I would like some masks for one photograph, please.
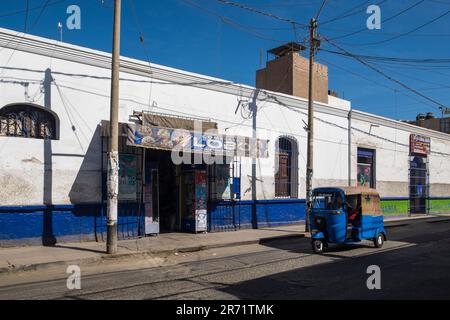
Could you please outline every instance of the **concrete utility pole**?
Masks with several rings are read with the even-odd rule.
[[[352,137],[352,107],[350,107],[350,109],[348,113],[348,186],[351,187],[352,185]]]
[[[307,204],[305,222],[305,231],[309,233],[309,222],[310,212],[312,205],[312,182],[314,163],[313,153],[314,123],[313,79],[314,67],[314,58],[318,44],[316,37],[317,24],[317,20],[313,18],[310,22],[310,45],[309,68],[309,80],[308,103],[308,114],[307,157],[306,182],[306,196]]]
[[[110,118],[110,135],[108,155],[108,170],[107,191],[108,195],[107,212],[107,254],[113,254],[117,252],[117,228],[118,206],[119,171],[118,134],[119,125],[118,121],[119,107],[119,85],[120,63],[120,28],[121,6],[121,0],[114,0],[114,22],[113,41],[112,60],[111,83]]]

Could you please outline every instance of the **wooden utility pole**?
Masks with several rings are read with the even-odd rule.
[[[112,60],[110,110],[110,129],[108,157],[107,204],[107,254],[113,254],[117,252],[117,228],[118,206],[119,172],[118,132],[119,130],[118,116],[119,112],[119,85],[120,63],[120,29],[121,7],[121,0],[114,0],[114,22],[113,41]]]
[[[309,233],[309,222],[310,212],[312,205],[312,182],[314,163],[313,153],[314,147],[313,143],[314,135],[314,105],[313,88],[314,60],[315,53],[317,45],[318,45],[316,37],[317,24],[317,20],[313,18],[310,22],[310,44],[309,67],[309,79],[308,102],[308,113],[307,156],[306,181],[306,198],[307,202],[305,222],[305,231]]]

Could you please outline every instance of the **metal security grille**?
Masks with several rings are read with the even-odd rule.
[[[240,159],[235,159],[229,164],[215,164],[207,166],[209,193],[209,206],[208,210],[209,214],[209,231],[234,231],[240,228],[240,212],[241,208],[240,203],[240,190],[238,190],[240,186],[241,172],[241,163]],[[233,181],[229,188],[230,192],[228,196],[224,197],[222,192],[224,188],[220,188],[219,185],[223,185],[224,178]],[[225,172],[228,172],[227,177],[224,177]]]
[[[429,213],[429,195],[430,187],[429,182],[428,161],[428,157],[416,156],[410,156],[409,181],[409,189],[410,199],[409,212],[410,214],[423,213]]]
[[[375,161],[376,151],[371,149],[362,148],[358,148],[357,153],[358,157],[357,158],[357,185],[364,187],[376,188],[376,174],[375,167],[376,169]]]
[[[9,136],[40,139],[56,139],[56,121],[52,114],[41,109],[30,105],[14,105],[12,106],[6,106],[0,110],[0,136]]]
[[[292,159],[292,142],[285,138],[279,138],[278,143],[277,154],[276,154],[278,162],[278,169],[275,175],[275,197],[292,197],[291,187],[292,181],[291,182]]]

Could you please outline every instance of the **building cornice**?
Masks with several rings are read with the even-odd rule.
[[[352,119],[363,121],[373,124],[402,130],[414,133],[415,134],[427,136],[433,138],[450,141],[450,135],[445,133],[413,125],[408,123],[387,118],[367,113],[357,110],[352,110]]]

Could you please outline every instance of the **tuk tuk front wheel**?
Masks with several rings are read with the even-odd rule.
[[[319,239],[315,239],[311,242],[314,253],[318,254],[322,253],[324,248],[324,244],[323,240]]]
[[[373,241],[374,241],[374,244],[376,248],[381,248],[383,246],[384,242],[384,238],[383,234],[379,233]]]

